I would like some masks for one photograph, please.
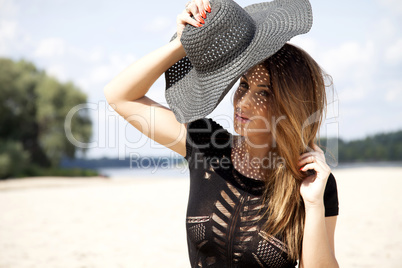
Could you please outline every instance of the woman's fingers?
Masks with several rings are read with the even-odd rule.
[[[204,6],[201,0],[196,0],[189,4],[188,8],[190,12],[187,12],[191,15],[200,23],[205,23],[201,15],[201,14],[204,10]]]
[[[201,27],[206,22],[202,19],[207,17],[206,16],[206,11],[210,13],[211,11],[211,7],[209,1],[210,0],[192,0],[186,7],[185,9],[182,13],[177,16],[177,37],[180,39],[186,24],[189,24],[195,27]]]
[[[317,166],[317,163],[310,163],[304,166],[305,167],[300,168],[300,171],[315,170]]]
[[[210,14],[211,12],[211,5],[209,1],[209,0],[204,1],[206,2],[207,6],[206,5],[206,9]]]
[[[211,12],[211,8],[209,0],[202,0],[203,6],[203,10],[207,11],[209,13]]]
[[[299,159],[299,163],[298,161],[299,166],[304,164],[318,161],[322,161],[322,157],[320,153],[316,152],[312,152],[314,153],[309,153],[303,154]]]
[[[210,4],[208,0],[193,0],[193,2],[189,4],[188,8],[188,12],[189,14],[194,16],[200,23],[205,23],[203,19],[207,18],[206,17],[206,12],[211,12],[211,9]]]
[[[198,11],[201,17],[205,19],[206,17],[206,12],[211,12],[210,5],[208,0],[195,0],[196,6],[197,4]]]
[[[183,25],[183,29],[186,23],[187,23],[192,25],[196,27],[201,27],[202,25],[202,24],[193,18],[190,17],[189,13],[188,13],[185,11],[183,11],[178,17],[178,23],[184,24]]]
[[[326,165],[325,157],[323,152],[318,146],[314,144],[313,147],[315,151],[310,152],[302,154],[299,159],[298,164],[301,168],[300,170],[304,170],[302,171],[309,170],[304,168],[310,163],[317,163],[321,164],[325,163]]]
[[[314,144],[313,145],[313,149],[317,152],[325,153],[323,151],[318,145]]]

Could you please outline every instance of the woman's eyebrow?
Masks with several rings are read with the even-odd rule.
[[[271,88],[267,85],[263,84],[259,84],[259,85],[256,86],[258,87],[260,87]],[[248,81],[245,75],[242,75],[241,78],[246,79],[244,80]]]

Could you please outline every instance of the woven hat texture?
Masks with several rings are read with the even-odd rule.
[[[308,32],[312,25],[312,13],[311,6],[308,0],[277,0],[249,5],[243,8],[232,0],[210,0],[211,12],[206,14],[205,24],[201,27],[195,27],[189,24],[185,26],[180,40],[186,53],[184,57],[168,69],[165,73],[166,88],[165,93],[166,101],[180,123],[188,123],[204,117],[212,112],[240,77],[243,73],[272,55],[294,36]],[[170,41],[178,37],[176,32]]]

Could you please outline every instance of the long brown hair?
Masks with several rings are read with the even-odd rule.
[[[281,159],[276,166],[270,169],[261,168],[265,175],[267,187],[263,198],[268,204],[267,214],[269,218],[262,227],[264,231],[272,235],[280,235],[287,246],[289,258],[293,260],[299,259],[301,252],[305,217],[304,204],[300,192],[300,186],[303,179],[306,175],[299,171],[298,161],[301,154],[307,152],[312,146],[318,133],[324,115],[326,104],[325,79],[326,75],[312,57],[300,48],[286,43],[277,53],[265,60],[262,64],[267,70],[270,78],[271,88],[273,92],[270,107],[270,115],[278,119],[275,126],[271,126],[272,135],[275,143],[271,151],[276,153]]]

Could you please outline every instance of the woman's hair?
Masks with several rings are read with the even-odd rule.
[[[265,212],[268,220],[263,225],[263,230],[269,234],[281,237],[287,246],[289,258],[293,260],[299,259],[301,252],[305,217],[304,204],[300,192],[300,186],[305,175],[299,169],[298,163],[300,155],[308,151],[313,145],[321,124],[326,105],[326,97],[324,77],[327,76],[311,56],[301,49],[286,43],[278,52],[261,63],[267,69],[270,79],[270,86],[273,92],[270,102],[270,117],[274,115],[276,125],[271,127],[274,143],[271,150],[281,159],[276,166],[269,168],[261,168],[265,175],[267,187],[263,198],[269,207]]]

